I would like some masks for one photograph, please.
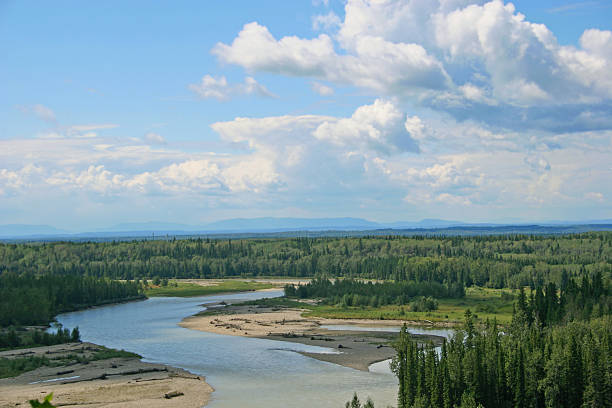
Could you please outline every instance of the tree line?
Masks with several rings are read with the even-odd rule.
[[[503,332],[494,322],[490,322],[482,329],[475,328],[468,312],[464,329],[456,333],[453,338],[438,351],[431,347],[418,347],[404,327],[401,332],[396,348],[398,354],[393,361],[393,369],[399,380],[398,408],[453,408],[499,407],[503,408],[546,407],[555,408],[612,407],[612,362],[610,345],[612,341],[612,320],[609,316],[584,322],[572,322],[566,325],[548,328],[518,324]]]
[[[36,325],[47,325],[57,314],[97,305],[135,299],[143,297],[139,285],[134,282],[126,281],[117,281],[101,278],[73,275],[57,275],[49,274],[41,276],[37,276],[27,273],[19,275],[12,273],[3,272],[0,276],[0,327]]]
[[[531,292],[528,299],[523,288],[521,288],[515,308],[515,318],[528,326],[536,325],[549,326],[575,320],[587,320],[612,314],[612,297],[610,292],[609,283],[604,281],[599,272],[591,278],[585,274],[580,280],[569,278],[563,281],[560,288],[553,282],[549,282],[544,288],[540,287]]]
[[[529,236],[525,235],[452,237],[436,236],[379,236],[355,238],[300,238],[223,240],[205,239],[111,242],[66,242],[11,244],[0,244],[0,274],[11,272],[18,274],[31,273],[38,275],[78,275],[109,279],[164,278],[210,278],[267,276],[312,277],[318,274],[335,277],[346,277],[413,282],[436,282],[444,285],[458,283],[464,286],[475,285],[496,288],[538,287],[554,281],[559,287],[564,275],[573,277],[600,272],[605,279],[612,274],[612,232],[594,232],[559,236]]]
[[[392,363],[392,369],[399,381],[398,408],[467,408],[490,407],[513,408],[595,408],[612,407],[612,317],[611,313],[612,287],[597,274],[591,277],[585,276],[580,280],[567,279],[559,291],[552,282],[543,289],[538,287],[527,296],[522,289],[516,303],[512,322],[508,327],[500,328],[494,320],[477,328],[470,310],[466,312],[464,326],[438,349],[431,345],[421,346],[414,341],[404,325],[394,346],[397,354]],[[353,406],[359,406],[359,400],[355,397]]]
[[[437,282],[380,282],[362,281],[351,279],[339,279],[332,281],[325,278],[316,278],[305,284],[297,286],[289,284],[284,287],[285,296],[301,298],[316,298],[321,299],[323,304],[341,304],[347,306],[371,306],[375,307],[388,304],[405,305],[409,303],[415,298],[420,297],[418,305],[431,310],[438,308],[431,304],[435,302],[432,298],[459,298],[464,297],[465,293],[464,287],[458,283],[444,285]]]
[[[539,326],[515,322],[511,328],[503,331],[493,322],[488,322],[482,330],[475,327],[470,314],[466,313],[465,326],[438,350],[431,346],[421,347],[412,339],[404,325],[395,347],[397,355],[392,362],[392,369],[399,379],[398,408],[603,408],[612,406],[612,318],[608,316],[588,321],[571,322],[565,325],[546,328]],[[345,406],[375,408],[370,399],[363,407],[356,396]]]
[[[71,331],[60,326],[54,333],[37,329],[26,330],[22,328],[18,331],[15,327],[11,327],[7,330],[0,330],[0,349],[12,349],[20,347],[30,347],[47,346],[72,342],[76,342],[80,341],[80,333],[77,326]]]

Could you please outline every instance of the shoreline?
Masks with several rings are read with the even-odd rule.
[[[328,319],[302,316],[304,309],[272,307],[264,307],[252,305],[231,305],[221,308],[209,309],[198,314],[184,318],[178,325],[185,328],[219,334],[298,343],[306,345],[323,347],[335,350],[336,353],[297,352],[305,356],[367,372],[371,364],[395,357],[395,351],[391,344],[397,337],[397,332],[387,331],[329,330],[320,326],[331,325],[346,325],[376,327],[396,327],[408,322],[394,320]],[[421,343],[432,342],[437,345],[442,343],[443,337],[428,334],[418,335],[411,336]]]
[[[86,406],[94,408],[109,407],[135,408],[140,407],[159,407],[198,408],[207,405],[214,390],[202,377],[181,369],[165,365],[142,362],[139,357],[120,357],[82,362],[84,358],[104,349],[93,343],[82,343],[72,343],[0,352],[0,358],[18,358],[28,356],[46,357],[57,361],[58,365],[41,367],[14,377],[0,379],[0,408],[10,408],[28,406],[28,399],[43,399],[47,394],[54,393],[52,403],[57,406]]]

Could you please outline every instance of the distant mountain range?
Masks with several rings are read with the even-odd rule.
[[[69,231],[62,230],[46,225],[13,224],[8,224],[4,225],[0,225],[0,237],[14,237],[19,236],[42,235],[54,235],[69,234]]]
[[[280,217],[261,217],[259,218],[238,218],[223,220],[199,226],[180,224],[150,222],[146,223],[137,223],[119,224],[107,229],[109,231],[167,231],[242,232],[298,231],[351,230],[366,230],[396,228],[435,228],[465,225],[474,225],[465,222],[434,219],[426,219],[416,222],[408,222],[404,221],[387,223],[379,223],[360,218],[343,217],[335,218],[302,218]]]
[[[604,224],[612,229],[612,219],[575,221],[519,222],[495,223],[472,223],[459,221],[436,219],[424,219],[420,221],[402,221],[386,223],[373,222],[365,219],[345,217],[337,218],[301,218],[279,217],[262,217],[260,218],[239,218],[223,220],[203,225],[193,225],[163,222],[124,223],[105,228],[101,228],[90,231],[68,231],[45,225],[9,224],[0,226],[0,238],[5,239],[65,238],[69,239],[86,237],[97,238],[124,237],[141,237],[155,235],[193,235],[261,233],[315,232],[322,236],[324,231],[359,231],[394,230],[426,230],[451,229],[461,227],[466,227],[476,232],[483,228],[487,229],[512,226],[561,226],[598,225],[598,231]]]

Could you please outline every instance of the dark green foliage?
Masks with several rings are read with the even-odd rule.
[[[525,235],[460,237],[428,236],[403,237],[391,236],[352,238],[305,238],[228,240],[192,239],[163,241],[95,242],[78,243],[68,242],[19,244],[0,244],[0,272],[31,273],[38,275],[63,274],[120,279],[153,278],[161,285],[163,278],[213,278],[245,276],[275,276],[312,277],[319,274],[327,276],[438,283],[443,285],[476,286],[496,288],[540,287],[552,281],[560,286],[564,278],[601,272],[604,279],[610,279],[612,256],[612,232],[599,232],[560,236],[529,236]]]
[[[600,273],[596,273],[591,279],[586,274],[577,282],[570,277],[559,291],[553,282],[549,282],[544,290],[540,287],[530,294],[529,300],[522,288],[515,308],[515,319],[530,326],[533,324],[547,326],[574,320],[587,320],[612,314],[612,288],[608,282],[604,282]]]
[[[475,329],[470,314],[466,314],[466,326],[438,351],[431,347],[419,347],[411,338],[404,326],[396,344],[397,356],[393,359],[392,368],[399,380],[398,408],[419,407],[495,407],[506,408],[549,407],[553,408],[612,407],[612,358],[610,346],[612,342],[612,320],[609,316],[586,322],[572,322],[566,325],[551,327],[514,323],[505,331],[501,331],[493,321],[481,329]]]
[[[71,335],[71,340],[72,342],[76,342],[80,341],[80,333],[78,327],[76,327],[72,330]]]
[[[139,292],[140,287],[133,282],[122,282],[101,278],[70,275],[55,275],[33,276],[29,274],[20,275],[5,272],[0,275],[0,327],[34,325],[46,325],[59,313],[75,310],[91,306],[143,297]]]
[[[346,402],[345,407],[346,408],[374,408],[374,404],[370,398],[368,398],[366,402],[362,405],[356,393],[355,393],[351,401]]]
[[[289,297],[306,298],[319,298],[330,304],[340,304],[344,306],[376,306],[392,304],[404,305],[416,296],[421,297],[428,296],[428,300],[420,301],[424,307],[437,308],[437,303],[431,296],[442,298],[452,297],[454,298],[463,297],[465,293],[463,287],[452,285],[448,287],[436,282],[380,282],[374,283],[348,279],[331,281],[323,278],[316,278],[306,284],[298,286],[290,285],[285,286],[285,295]]]
[[[427,297],[421,296],[413,300],[410,304],[410,310],[416,312],[424,312],[436,310],[438,309],[438,304],[437,300],[429,296]]]
[[[55,408],[55,406],[51,404],[52,396],[53,398],[53,392],[45,397],[42,403],[37,400],[30,400],[29,402],[32,408]]]
[[[35,328],[30,330],[20,328],[16,331],[15,327],[11,327],[7,330],[0,330],[0,350],[5,349],[11,349],[27,347],[47,346],[72,342],[76,342],[80,341],[80,334],[77,327],[71,332],[67,329],[59,328],[53,333]]]
[[[110,349],[105,347],[99,347],[101,348],[94,353],[84,361],[93,361],[104,360],[114,358],[140,358],[141,356],[135,353],[130,352],[123,350]]]

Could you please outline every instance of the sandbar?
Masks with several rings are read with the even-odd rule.
[[[122,408],[150,407],[154,408],[163,407],[193,408],[206,406],[214,389],[203,378],[180,369],[158,364],[145,363],[136,358],[112,358],[107,360],[92,361],[86,364],[75,362],[55,367],[43,367],[24,373],[17,377],[0,379],[0,407],[20,407],[29,406],[28,400],[37,399],[42,400],[48,393],[53,393],[53,404],[59,407],[70,407],[85,406],[95,408],[103,407]],[[88,353],[100,347],[91,343],[70,343],[59,345],[1,352],[0,358],[12,358],[33,355],[44,355],[55,358]]]
[[[226,335],[261,338],[273,340],[286,341],[335,349],[338,353],[300,353],[306,356],[360,370],[367,371],[370,364],[394,357],[395,353],[392,343],[397,337],[397,333],[392,331],[328,330],[320,326],[329,325],[351,325],[373,327],[397,327],[408,322],[397,320],[331,319],[302,316],[304,309],[276,307],[265,307],[254,305],[227,305],[229,306],[211,308],[204,312],[184,319],[178,324],[185,328]],[[438,346],[443,341],[442,337],[431,335],[412,335],[421,343],[432,342]]]

